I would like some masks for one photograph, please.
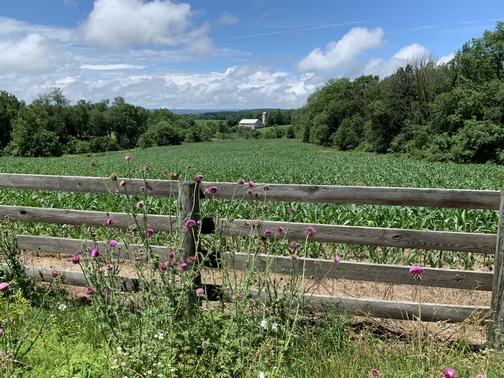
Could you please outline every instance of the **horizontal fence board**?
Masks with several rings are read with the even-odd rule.
[[[6,216],[13,220],[19,221],[43,223],[64,224],[83,226],[96,226],[114,228],[128,229],[135,225],[130,214],[122,213],[92,211],[74,210],[51,208],[45,208],[14,206],[0,206],[0,216],[3,220]],[[175,231],[178,226],[178,218],[173,216],[157,215],[147,215],[147,227],[151,228],[157,231]],[[108,217],[112,219],[113,223],[109,226],[107,222]],[[141,215],[137,216],[138,222],[142,222]]]
[[[106,241],[99,241],[95,242],[91,240],[64,238],[39,236],[25,235],[17,235],[18,248],[24,250],[48,252],[57,253],[65,255],[72,255],[91,250],[96,247],[102,251],[104,251],[108,248],[112,250],[108,245]],[[135,259],[138,255],[138,253],[144,250],[143,246],[136,244],[128,244],[126,247],[125,243],[118,242],[114,249],[114,258],[131,259]],[[166,247],[160,246],[150,246],[153,253],[162,257],[167,258],[167,251]]]
[[[337,263],[331,260],[327,260],[307,258],[299,258],[293,259],[287,256],[253,255],[243,253],[225,254],[227,266],[240,270],[247,270],[252,269],[263,270],[267,268],[274,273],[289,274],[301,274],[304,268],[306,277],[335,279],[342,279],[397,284],[417,285],[448,288],[487,291],[492,291],[493,274],[489,272],[472,271],[436,268],[424,268],[424,278],[420,281],[416,281],[409,273],[409,266],[404,266],[358,262],[341,261]]]
[[[341,298],[324,295],[304,294],[302,303],[305,310],[318,311],[326,311],[335,313],[348,314],[406,320],[415,320],[418,315],[418,303],[412,302],[404,302],[368,299]],[[422,303],[422,321],[431,321],[461,322],[471,318],[486,318],[490,312],[489,308],[484,307],[445,305],[440,305],[428,303]],[[79,271],[60,270],[59,273],[63,282],[70,285],[85,287],[89,285],[83,273]],[[51,275],[51,269],[31,267],[25,269],[29,277],[53,283],[54,279]],[[136,291],[139,286],[137,277],[120,277],[122,290],[127,292]],[[245,295],[261,300],[265,305],[270,305],[270,295],[261,290],[253,290]],[[232,292],[240,292],[240,288],[230,290],[225,297],[230,299]],[[289,305],[297,307],[297,301],[293,300]],[[277,293],[278,297],[283,295],[282,291]]]
[[[252,255],[244,253],[225,253],[223,259],[227,267],[243,271],[253,269],[263,270],[267,267],[274,273],[290,275],[295,274],[302,274],[304,265],[306,276],[318,279],[343,279],[398,284],[420,284],[425,286],[487,291],[492,291],[493,273],[485,272],[446,269],[430,268],[425,268],[424,279],[418,283],[409,273],[409,267],[393,265],[340,261],[340,264],[330,260],[303,258],[292,259],[286,256]],[[107,247],[105,242],[95,243],[91,241],[64,238],[18,235],[18,247],[24,250],[43,251],[71,255],[79,253],[85,250],[90,250],[96,246],[103,251]],[[114,250],[118,258],[133,259],[143,247],[135,244],[128,245],[128,254],[124,243],[118,243]],[[167,258],[167,248],[160,246],[152,246],[152,251],[163,258]]]
[[[214,194],[207,193],[207,197],[222,199],[252,200],[256,199],[276,201],[352,204],[366,204],[423,207],[460,208],[485,209],[497,210],[499,206],[499,191],[419,188],[311,185],[267,184],[258,184],[251,188],[245,184],[214,182],[204,182],[200,187],[204,191],[211,186],[218,186],[218,191]],[[0,188],[86,192],[93,193],[117,193],[141,194],[144,181],[140,179],[128,179],[120,178],[116,181],[106,178],[75,176],[59,176],[0,173]],[[146,187],[146,195],[169,197],[178,196],[178,181],[148,179]],[[123,179],[127,184],[123,187],[118,186]],[[247,189],[251,189],[251,194],[247,194]]]
[[[82,287],[86,287],[90,285],[85,276],[81,271],[62,270],[58,270],[58,274],[63,284]],[[25,271],[28,277],[35,279],[39,279],[45,282],[53,283],[55,278],[51,275],[52,269],[33,267],[25,267]],[[139,284],[139,279],[132,277],[124,277],[118,276],[120,290],[127,292],[133,292],[138,290]]]
[[[254,234],[261,236],[265,229],[273,229],[273,238],[292,240],[302,240],[306,239],[305,230],[308,225],[316,228],[316,234],[308,240],[313,241],[361,245],[455,251],[491,254],[495,253],[496,235],[491,234],[413,230],[386,228],[311,224],[264,221],[260,227],[254,227],[255,221],[248,221],[250,225],[246,225],[247,220],[237,219],[232,221],[222,220],[217,232],[227,236],[247,236]],[[106,212],[38,208],[32,207],[0,206],[0,214],[2,218],[9,216],[14,220],[51,223],[96,226],[105,226],[107,218]],[[147,225],[156,231],[175,231],[177,219],[173,216],[147,215]],[[129,228],[132,224],[131,218],[128,214],[120,213],[108,213],[115,223],[106,227]],[[275,232],[280,225],[286,230],[285,234],[279,234]]]
[[[32,174],[20,174],[0,173],[0,188],[23,189],[57,191],[96,193],[107,194],[143,194],[143,188],[145,185],[145,191],[148,196],[156,196],[169,197],[178,196],[178,182],[169,180],[148,180],[146,186],[142,179],[137,179],[117,178],[117,180],[113,180],[109,178],[78,176],[30,175]],[[125,180],[125,186],[120,186],[121,181]]]
[[[244,236],[255,234],[263,235],[265,229],[270,229],[274,235],[279,225],[286,229],[286,239],[293,240],[306,240],[305,230],[309,225],[315,228],[316,234],[307,240],[312,241],[349,244],[422,249],[468,252],[490,254],[495,254],[496,234],[490,234],[434,231],[371,227],[329,225],[300,223],[272,222],[266,221],[261,224],[259,231],[252,229],[255,221],[248,221],[250,225],[246,225],[247,220],[239,220],[229,222],[223,221],[220,232],[225,235],[238,236]],[[281,239],[283,235],[278,235],[274,236]]]

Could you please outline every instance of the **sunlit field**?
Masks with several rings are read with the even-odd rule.
[[[293,298],[306,290],[303,276],[294,276],[281,284],[293,287],[270,308],[250,298],[247,290],[260,285],[275,291],[280,282],[266,269],[261,272],[252,270],[238,277],[224,270],[219,277],[225,287],[235,285],[237,278],[244,292],[233,294],[231,305],[219,301],[213,306],[202,305],[207,295],[202,288],[195,289],[199,300],[194,302],[193,276],[198,270],[188,269],[168,254],[166,263],[152,257],[149,245],[163,245],[177,253],[177,236],[143,230],[121,232],[103,227],[86,227],[2,221],[0,258],[10,266],[0,273],[0,375],[7,377],[242,377],[436,377],[455,368],[461,378],[479,375],[498,376],[504,375],[502,356],[489,349],[474,353],[469,346],[471,323],[466,324],[447,342],[435,338],[437,325],[424,329],[424,333],[389,333],[376,320],[368,319],[356,325],[351,318],[334,314],[305,314],[300,307],[284,306],[281,298]],[[396,158],[325,150],[293,140],[224,141],[84,156],[38,159],[0,158],[0,172],[8,173],[57,175],[143,177],[139,167],[149,164],[146,179],[169,179],[170,171],[190,180],[202,173],[206,182],[235,182],[241,178],[254,181],[258,185],[270,183],[485,189],[498,190],[504,180],[502,167],[429,163]],[[299,222],[477,232],[496,232],[497,215],[495,211],[290,203],[268,203],[268,210],[261,212],[261,219]],[[97,240],[111,240],[106,251],[86,251],[72,258],[73,264],[85,273],[89,286],[78,300],[68,292],[55,269],[53,284],[36,289],[23,277],[15,242],[15,233],[88,239],[93,232]],[[489,269],[494,261],[488,258],[476,260],[475,254],[411,250],[407,254],[401,249],[337,245],[309,242],[308,237],[298,250],[303,256],[332,259],[336,252],[342,259],[383,263]],[[123,196],[0,189],[0,204],[120,212],[137,204],[135,196],[126,200]],[[146,264],[136,263],[128,268],[143,279],[139,293],[124,296],[114,277],[119,277],[121,266],[111,252],[116,239],[145,245]],[[252,201],[202,201],[202,214],[251,219],[257,215],[257,204]],[[258,239],[222,241],[217,237],[202,240],[210,247],[248,252],[257,250]],[[154,198],[145,203],[145,214],[177,215],[178,208],[174,199]],[[271,243],[269,253],[285,254],[285,242]],[[132,155],[129,163],[123,158],[126,153]],[[58,255],[54,263],[66,258]]]

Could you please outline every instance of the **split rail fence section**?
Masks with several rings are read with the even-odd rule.
[[[491,319],[488,333],[490,342],[499,349],[504,327],[504,190],[499,191],[342,186],[268,184],[267,201],[274,201],[380,205],[499,210],[498,235],[492,234],[432,231],[263,221],[262,228],[274,230],[281,226],[286,229],[285,239],[304,240],[306,226],[315,226],[317,233],[309,240],[321,242],[335,243],[495,254],[494,272],[487,272],[431,268],[425,268],[422,286],[488,291],[492,292],[491,307],[422,304],[422,321],[460,322],[473,316]],[[128,194],[142,195],[144,190],[148,196],[179,197],[181,212],[179,220],[175,216],[147,215],[148,227],[158,231],[182,230],[181,223],[188,218],[199,220],[199,196],[193,193],[201,193],[212,186],[218,186],[218,191],[212,195],[216,200],[223,199],[255,200],[254,194],[263,192],[263,185],[255,185],[252,194],[247,194],[247,184],[203,182],[199,184],[166,180],[148,180],[145,188],[143,179],[128,180]],[[412,284],[408,266],[342,261],[338,263],[328,260],[300,258],[294,261],[290,257],[276,256],[270,267],[272,273],[301,272],[305,267],[305,274],[316,278],[343,279],[398,284]],[[14,174],[0,173],[0,188],[98,193],[108,194],[117,192],[116,183],[107,178]],[[318,310],[325,308],[342,312],[397,319],[412,319],[418,316],[418,303],[357,298],[339,298],[326,295],[310,295],[307,299],[308,306]],[[60,224],[97,226],[104,225],[104,212],[13,206],[0,206],[0,216],[19,221]],[[83,241],[76,239],[18,235],[18,247],[23,250],[35,250],[65,254],[76,253],[83,250]],[[247,236],[246,219],[236,219],[216,226],[223,236]],[[233,253],[233,269],[244,270],[250,268],[250,259],[246,253]],[[114,227],[127,229],[133,221],[126,213],[109,213],[114,220]],[[85,286],[87,281],[80,272],[60,272],[69,284]],[[36,267],[26,267],[29,274],[51,282],[50,270]],[[194,243],[181,238],[187,256],[193,253]],[[255,260],[256,268],[261,269],[261,264],[273,256],[261,255]],[[135,279],[126,279],[125,290],[135,290]],[[166,248],[153,246],[153,253],[166,256]],[[230,254],[221,256],[222,259],[230,258]]]

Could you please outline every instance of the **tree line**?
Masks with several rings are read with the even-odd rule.
[[[220,114],[207,114],[209,120],[213,116],[225,117],[223,121],[198,124],[194,121],[202,115],[177,115],[166,109],[151,110],[127,103],[122,97],[116,97],[112,103],[107,99],[96,103],[80,100],[73,106],[58,87],[49,92],[38,97],[28,105],[5,91],[0,91],[0,151],[5,155],[28,157],[37,157],[60,156],[64,154],[81,154],[120,150],[138,147],[142,148],[208,141],[214,138],[260,138],[260,134],[253,130],[238,127],[238,121],[246,115],[257,116],[249,111]]]
[[[303,107],[292,112],[292,124],[296,137],[306,142],[333,147],[343,150],[355,150],[380,153],[395,153],[435,161],[451,161],[463,163],[504,163],[504,22],[498,22],[494,31],[485,31],[482,37],[473,39],[462,46],[447,64],[438,64],[432,57],[420,56],[381,81],[378,76],[361,76],[352,81],[346,78],[332,79],[311,95]]]

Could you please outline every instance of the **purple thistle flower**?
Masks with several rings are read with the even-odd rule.
[[[195,182],[199,183],[203,180],[204,176],[202,174],[198,174],[198,176],[197,174],[194,180],[195,180]]]
[[[168,268],[168,263],[164,262],[165,263],[161,263],[159,266],[159,267],[161,271],[166,271]]]
[[[106,268],[104,268],[108,271],[114,270],[113,269],[113,265],[111,264],[107,264]]]
[[[108,218],[106,222],[107,222],[108,225],[112,225],[114,223],[113,220],[114,219]]]
[[[104,288],[103,293],[104,294],[106,295],[111,294],[111,289],[109,288]]]
[[[87,287],[86,290],[86,294],[88,295],[92,295],[94,292],[95,291],[93,287]]]
[[[444,368],[442,372],[442,377],[445,378],[458,378],[456,371],[452,368]]]
[[[334,261],[338,263],[342,260],[340,258],[337,254],[334,258]]]
[[[147,236],[152,236],[154,234],[154,230],[150,228],[147,228],[146,231]]]
[[[171,260],[172,259],[176,256],[175,255],[173,251],[169,251],[171,252],[168,252],[168,256]]]
[[[249,188],[250,187],[254,187],[255,185],[255,184],[251,179],[248,183]]]
[[[135,261],[140,261],[140,257],[136,256],[135,259]]]
[[[126,154],[124,158],[127,162],[128,161],[132,158],[131,157],[128,153],[127,156]]]
[[[137,204],[138,209],[139,208],[143,208],[144,204],[143,201],[139,201]]]
[[[216,193],[218,191],[218,187],[216,186],[212,186],[207,190],[211,193]]]
[[[91,254],[90,254],[92,258],[96,258],[97,257],[100,255],[99,252],[98,248],[94,248],[91,252]]]
[[[80,262],[80,256],[78,255],[74,255],[73,257],[72,255],[71,262],[74,264],[79,264]]]
[[[409,272],[414,278],[419,280],[423,278],[422,277],[424,273],[424,268],[419,266],[414,266],[409,269]]]
[[[250,226],[250,222],[248,220],[244,222],[245,227],[246,226]]]
[[[370,373],[371,373],[372,376],[379,376],[380,374],[379,370],[375,369],[371,369]]]
[[[202,288],[197,288],[195,292],[197,296],[198,295],[199,296],[204,294],[204,289]]]
[[[190,219],[185,222],[185,227],[186,229],[190,229],[196,226],[196,224],[197,224],[195,220],[191,219]]]
[[[292,214],[296,213],[296,209],[292,207],[289,209],[290,214],[291,213]]]
[[[293,260],[297,259],[297,258],[296,254],[292,254],[291,256],[291,260],[292,258]]]
[[[268,229],[267,229],[265,230],[264,231],[264,236],[267,237],[271,236],[272,231]]]
[[[1,327],[0,329],[0,335],[4,334],[3,333],[3,329]]]
[[[282,226],[278,226],[278,231],[279,233],[283,233],[285,230]]]
[[[245,182],[241,177],[239,180],[238,178],[238,183],[239,185],[243,185]]]
[[[298,248],[299,244],[297,242],[293,241],[290,245],[291,248],[294,249]]]
[[[316,233],[315,229],[313,227],[309,226],[307,228],[306,226],[305,232],[307,236],[311,237],[315,235]]]
[[[51,271],[51,276],[53,277],[57,277],[59,275],[59,271],[54,269],[54,270]]]
[[[186,270],[187,268],[187,264],[183,262],[182,261],[179,265],[179,268],[182,270]]]
[[[109,241],[109,246],[114,247],[117,245],[117,241],[112,239],[110,240]]]
[[[1,282],[3,283],[0,283],[0,291],[6,291],[9,287],[9,283],[5,282]]]

